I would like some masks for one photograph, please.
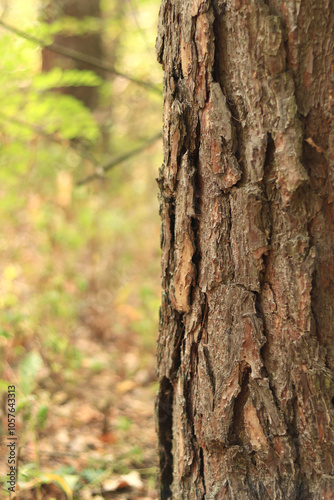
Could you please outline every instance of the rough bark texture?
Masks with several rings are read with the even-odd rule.
[[[328,0],[162,0],[156,52],[164,70],[164,161],[160,173],[162,232],[162,272],[163,290],[158,347],[158,367],[160,390],[156,406],[160,447],[161,499],[334,499],[334,298],[334,149],[333,104],[334,2]]]

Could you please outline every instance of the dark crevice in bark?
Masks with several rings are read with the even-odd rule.
[[[160,496],[161,500],[166,500],[172,497],[171,487],[173,480],[173,464],[172,443],[173,433],[172,429],[173,425],[173,387],[168,378],[164,377],[160,383],[160,389],[157,403],[158,407],[157,411],[158,419],[159,449],[160,473]]]
[[[194,202],[195,212],[197,216],[201,216],[201,195],[202,191],[201,180],[199,172],[199,158],[200,140],[201,132],[200,125],[200,121],[198,120],[195,133],[196,135],[193,142],[193,149],[189,155],[189,159],[195,170],[193,178],[194,182]]]
[[[172,379],[176,378],[179,367],[181,363],[181,347],[184,339],[185,333],[185,329],[183,321],[183,315],[175,311],[175,314],[178,319],[177,323],[178,327],[177,332],[174,338],[174,342],[172,360],[171,371],[171,375]]]
[[[231,205],[230,196],[227,196],[228,204],[228,211],[229,209],[228,216],[228,231],[227,229],[228,235],[228,239],[229,243],[231,241],[232,221]],[[231,250],[231,248],[230,246],[231,264],[232,270],[231,283],[234,283],[235,281],[235,265],[233,257]]]
[[[316,310],[315,303],[317,297],[316,280],[316,269],[314,269],[314,271],[312,275],[311,296],[311,305],[310,303],[312,317],[313,327],[314,334],[317,340],[319,346],[320,348],[325,350],[326,354],[326,359],[327,357],[327,351],[326,347],[322,345],[322,340],[319,333],[319,328],[317,320]],[[310,239],[310,247],[312,247],[313,246],[312,239],[310,232],[310,230],[308,227],[308,232]]]
[[[272,199],[275,188],[275,178],[272,174],[275,151],[275,144],[269,131],[267,134],[267,145],[263,169],[263,181],[262,185],[263,197],[263,210],[266,211],[267,219],[266,229],[268,229],[267,240],[268,252],[263,254],[263,269],[261,279],[261,289],[260,293],[256,293],[256,297],[255,306],[263,325],[263,333],[268,340],[268,333],[266,325],[266,320],[263,308],[262,299],[262,294],[263,288],[266,282],[266,275],[268,271],[268,261],[270,257],[272,238],[272,232],[274,224],[274,216],[272,203]],[[268,348],[267,343],[265,343],[260,350],[260,354],[264,364],[264,368],[268,374],[269,371],[266,366],[266,352]]]
[[[186,409],[187,419],[190,424],[191,428],[191,437],[193,444],[193,449],[195,450],[199,448],[197,445],[197,439],[194,426],[194,408],[195,406],[193,402],[192,397],[194,394],[193,381],[196,380],[198,360],[198,343],[193,342],[191,346],[190,361],[190,369],[189,380],[187,386],[187,393],[189,396],[186,402]]]
[[[265,156],[263,171],[264,171],[263,178],[263,191],[266,200],[269,204],[272,199],[275,189],[275,182],[276,178],[273,174],[273,165],[275,153],[275,144],[272,137],[271,132],[267,132],[267,146]],[[273,223],[272,217],[270,217],[270,227]],[[269,214],[271,214],[270,207],[269,205]]]
[[[202,300],[202,313],[201,328],[198,337],[197,342],[198,344],[202,341],[204,330],[206,333],[205,344],[206,342],[207,344],[208,340],[206,329],[206,325],[208,313],[208,300],[207,295],[205,292],[201,292],[204,297],[204,300]]]
[[[169,208],[170,228],[170,248],[172,248],[174,247],[175,235],[175,199],[172,197],[171,197],[168,202]]]
[[[261,297],[261,294],[257,292],[253,292],[255,293],[255,305],[256,315],[262,322],[264,328],[264,323],[265,319],[264,318],[264,314]]]
[[[215,55],[213,69],[213,76],[215,81],[220,82],[221,78],[220,77],[221,73],[220,69],[221,59],[219,49],[221,45],[220,41],[221,35],[223,32],[222,28],[224,11],[221,15],[219,12],[219,8],[217,4],[217,0],[214,0],[213,5],[213,9],[215,16],[212,27],[213,27],[213,31],[216,42],[215,51]],[[222,88],[223,92],[225,90]]]
[[[203,491],[203,493],[202,500],[205,500],[206,490],[205,482],[204,463],[204,459],[203,450],[201,447],[199,452],[200,464],[200,475],[202,479]]]
[[[212,367],[212,363],[210,357],[210,353],[208,347],[205,345],[203,345],[203,351],[206,361],[206,366],[208,373],[210,379],[213,396],[215,396],[216,386],[216,382],[213,369]],[[212,412],[214,409],[214,399],[213,401],[213,405]]]
[[[298,444],[299,433],[297,429],[298,409],[298,401],[297,397],[295,393],[295,388],[293,384],[292,387],[294,394],[290,402],[292,417],[292,419],[288,422],[287,423],[287,427],[290,435],[295,445],[297,454],[297,458],[296,461],[298,462],[299,453],[298,452],[299,442]]]
[[[175,241],[175,199],[174,197],[170,197],[169,202],[169,206],[170,226],[171,237],[170,241],[170,247],[173,248]]]
[[[199,234],[199,219],[201,216],[201,184],[200,177],[198,169],[199,160],[200,130],[200,124],[198,120],[196,131],[196,137],[195,142],[196,148],[193,152],[189,154],[189,160],[192,166],[194,165],[193,183],[194,189],[194,207],[195,215],[192,221],[192,225],[195,224],[193,229],[195,238],[196,240]],[[196,254],[200,261],[201,257],[200,252],[197,247],[194,255],[196,259],[195,254]]]
[[[247,401],[249,394],[249,383],[251,371],[251,367],[245,362],[241,362],[240,367],[240,377],[239,384],[241,388],[239,393],[234,402],[233,414],[232,423],[229,432],[228,440],[230,445],[243,445],[244,427],[244,407]]]
[[[200,218],[202,213],[201,206],[201,183],[200,176],[198,168],[199,160],[200,132],[200,125],[198,121],[196,128],[196,136],[192,144],[193,144],[194,148],[192,152],[189,156],[190,163],[194,166],[193,177],[193,187],[194,197],[193,202],[195,215],[191,219],[191,227],[193,234],[195,246],[195,250],[192,257],[192,261],[194,264],[196,269],[197,283],[200,272],[200,265],[202,258],[200,247]]]
[[[195,241],[197,241],[197,239],[199,232],[199,221],[197,217],[192,217],[191,220],[191,229],[192,229]],[[198,245],[196,245],[195,251],[193,255],[192,260],[195,265],[198,273],[199,266],[202,258],[200,250]]]

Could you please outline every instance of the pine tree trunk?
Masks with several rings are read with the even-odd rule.
[[[334,41],[334,2],[326,0],[162,0],[156,52],[164,70],[164,162],[160,172],[162,235],[162,272],[163,290],[158,347],[159,391],[157,409],[160,456],[160,499],[320,499],[334,499],[334,192],[333,65]]]

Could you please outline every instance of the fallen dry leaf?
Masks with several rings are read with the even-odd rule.
[[[136,383],[132,380],[125,380],[117,384],[116,389],[117,392],[123,394],[132,390],[136,387]]]
[[[98,437],[99,440],[104,443],[112,443],[116,442],[116,436],[110,433],[105,433],[99,436]]]
[[[89,405],[85,404],[78,406],[75,410],[73,416],[74,420],[83,424],[86,424],[94,420],[99,420],[103,419],[103,417],[102,413],[97,410]]]
[[[118,478],[107,480],[102,483],[102,487],[103,491],[108,492],[115,491],[130,487],[130,488],[139,489],[143,488],[143,483],[140,477],[140,474],[136,471],[132,471],[128,474],[119,476]]]

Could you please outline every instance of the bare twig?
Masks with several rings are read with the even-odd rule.
[[[128,80],[145,88],[161,95],[162,93],[160,88],[150,82],[140,80],[126,74],[120,72],[107,63],[100,60],[92,56],[56,44],[48,45],[41,40],[8,24],[1,20],[0,21],[0,26],[23,38],[39,45],[44,48],[69,58],[89,64],[99,69]]]
[[[104,174],[112,168],[121,163],[132,157],[137,155],[146,149],[153,144],[162,137],[162,132],[152,137],[143,144],[137,148],[127,152],[124,154],[97,168],[95,172],[91,175],[77,182],[77,186],[80,186],[86,184],[95,180],[103,178]]]
[[[145,44],[146,51],[152,56],[152,47],[150,47],[148,42],[147,37],[145,32],[141,26],[137,15],[137,11],[136,7],[133,2],[135,1],[133,0],[128,0],[129,5],[131,12],[132,15],[137,28]]]
[[[40,127],[24,121],[13,116],[11,116],[7,115],[0,111],[0,119],[13,123],[18,126],[26,128],[31,130],[37,134],[50,141],[55,143],[62,144],[63,140],[59,139],[52,134],[49,134],[46,132]]]
[[[32,124],[25,121],[12,116],[7,115],[0,111],[0,119],[1,119],[14,124],[28,129],[33,131],[38,135],[51,142],[64,146],[64,140],[56,137],[54,134],[49,134],[44,130],[40,127]],[[74,147],[72,143],[70,143],[73,150],[82,158],[88,160],[95,165],[99,162],[89,153],[84,153],[76,147]],[[66,141],[66,145],[69,141]]]

